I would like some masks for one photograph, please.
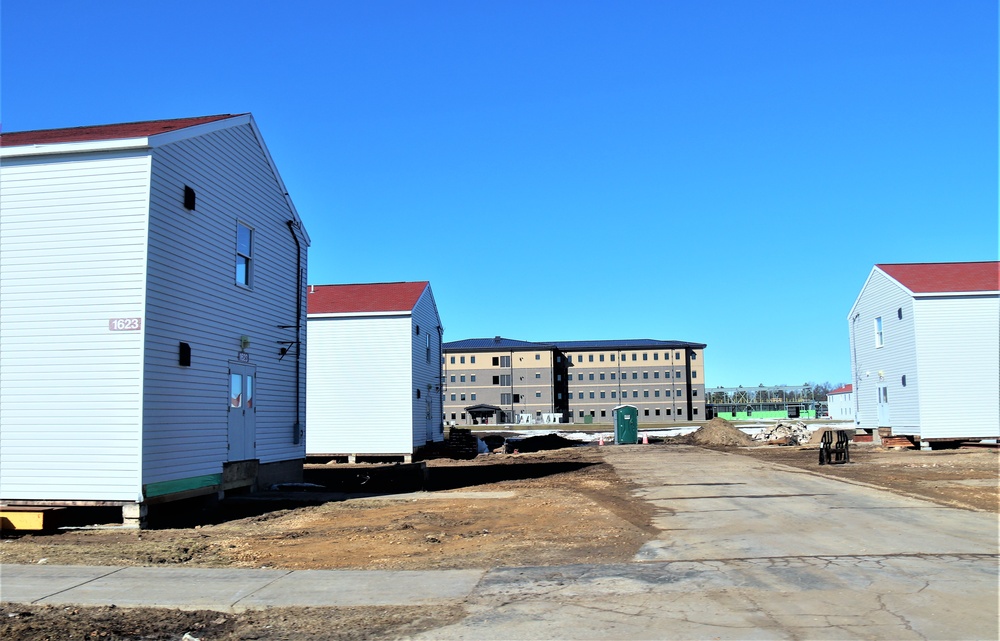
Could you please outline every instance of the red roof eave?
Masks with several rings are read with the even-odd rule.
[[[4,133],[0,135],[0,146],[5,147],[113,140],[146,137],[235,117],[230,114],[218,114],[220,115],[174,119],[67,128]]]

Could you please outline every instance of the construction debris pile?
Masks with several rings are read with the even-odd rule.
[[[764,429],[753,436],[753,440],[770,444],[787,445],[800,445],[808,443],[813,434],[812,430],[802,422],[786,423],[779,422],[772,427]]]

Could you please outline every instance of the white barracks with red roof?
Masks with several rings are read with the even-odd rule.
[[[857,427],[887,435],[907,435],[929,447],[966,439],[992,439],[1000,437],[1000,262],[978,262],[875,265],[848,315],[855,412]]]
[[[848,384],[828,392],[827,398],[828,410],[828,415],[830,419],[839,420],[855,420],[853,388],[853,385]]]
[[[127,522],[143,523],[148,504],[301,478],[305,449],[305,269],[309,239],[251,115],[242,114],[10,133],[0,135],[0,292],[0,499],[6,504],[119,505]]]
[[[417,449],[443,439],[441,388],[442,326],[430,284],[426,281],[364,284],[312,285],[307,292],[309,345],[308,363],[307,450],[309,455],[346,457],[353,462],[358,457],[398,456],[408,463]]]

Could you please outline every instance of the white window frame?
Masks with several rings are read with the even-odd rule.
[[[884,347],[884,338],[882,318],[881,316],[874,319],[875,343],[876,349]]]

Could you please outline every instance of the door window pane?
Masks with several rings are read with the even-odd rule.
[[[254,376],[249,374],[246,377],[245,386],[246,384],[246,396],[245,403],[247,408],[253,408],[253,386]]]
[[[230,373],[231,383],[230,387],[231,391],[230,396],[230,406],[234,408],[238,408],[242,406],[242,375],[234,373]]]

